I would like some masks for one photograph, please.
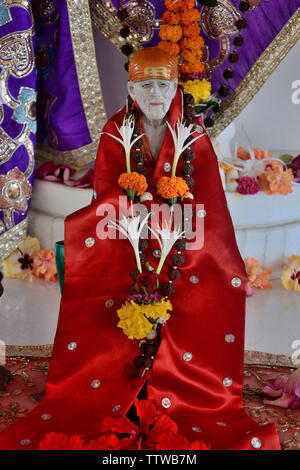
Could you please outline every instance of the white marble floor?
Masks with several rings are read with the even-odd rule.
[[[4,293],[0,301],[0,340],[9,345],[33,345],[52,344],[55,336],[60,302],[60,295],[58,283],[47,283],[37,279],[31,284],[27,284],[25,280],[3,279]],[[300,294],[288,291],[283,288],[279,279],[271,282],[273,289],[268,291],[256,290],[254,296],[247,298],[246,321],[246,350],[260,351],[291,356],[293,352],[293,343],[300,340]]]

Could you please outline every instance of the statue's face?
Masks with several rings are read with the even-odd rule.
[[[128,82],[128,90],[131,97],[136,100],[143,114],[150,120],[160,120],[164,118],[169,110],[172,101],[176,93],[178,79],[171,80],[155,79],[157,78],[136,82]]]

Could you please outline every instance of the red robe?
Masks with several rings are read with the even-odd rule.
[[[181,271],[181,279],[173,283],[177,292],[170,299],[173,305],[171,317],[161,332],[162,339],[147,387],[147,398],[155,400],[161,412],[168,414],[178,425],[178,432],[192,441],[202,439],[211,444],[212,449],[252,449],[251,439],[256,436],[262,441],[262,449],[280,449],[279,441],[274,424],[260,426],[245,414],[242,397],[246,284],[247,278],[244,264],[237,247],[233,228],[219,174],[217,158],[206,134],[192,147],[197,157],[193,160],[195,185],[192,190],[196,203],[203,204],[206,212],[204,223],[204,245],[202,249],[184,252],[186,262]],[[97,196],[90,205],[67,217],[65,225],[65,278],[59,318],[51,365],[44,399],[28,416],[6,430],[0,436],[0,449],[36,449],[46,433],[84,434],[88,440],[98,437],[102,421],[119,404],[119,411],[127,412],[145,382],[143,378],[129,378],[124,372],[124,364],[133,360],[140,352],[137,340],[129,340],[117,326],[119,319],[116,312],[129,294],[132,283],[130,272],[136,267],[132,247],[126,239],[98,239],[96,233],[96,227],[100,220],[99,209],[104,202],[118,205],[118,197],[124,194],[117,184],[118,176],[126,170],[124,151],[118,142],[105,134],[101,137],[96,163],[94,186]],[[174,150],[171,133],[168,129],[155,167],[148,169],[149,188],[158,204],[163,201],[156,194],[155,185],[160,175],[169,175],[164,170],[164,162],[172,163]],[[177,91],[169,112],[169,123],[173,125],[182,112],[181,92]],[[115,124],[122,124],[125,109],[121,109],[106,125],[103,131],[118,135]],[[149,239],[150,265],[157,266],[157,259],[152,256],[153,250],[159,248],[156,240]],[[168,282],[169,260],[164,266],[160,275],[160,283]],[[162,408],[162,398],[167,398],[172,402],[169,408]],[[88,248],[84,241],[91,236],[95,239],[95,244]],[[231,282],[235,276],[242,280],[240,287],[234,287]],[[192,359],[186,362],[183,358],[185,352],[192,352]],[[229,334],[234,335],[235,342],[227,342],[224,337]],[[90,384],[95,380],[100,380],[101,386],[95,389]],[[232,385],[227,387],[222,383],[225,378],[232,379]],[[177,175],[181,175],[183,161],[179,161]],[[70,351],[67,345],[76,341],[76,348]],[[112,298],[115,304],[109,308],[105,302]],[[196,284],[190,282],[191,275],[200,279]],[[27,446],[19,444],[24,438],[31,441]],[[43,414],[51,414],[51,419],[42,419]]]

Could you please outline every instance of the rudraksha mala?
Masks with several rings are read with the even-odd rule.
[[[125,366],[125,374],[134,377],[138,377],[139,375],[147,380],[151,374],[151,370],[161,339],[160,335],[161,325],[158,324],[157,329],[150,333],[150,337],[140,341],[139,346],[141,351],[140,355],[135,357],[132,364],[128,362]],[[161,291],[164,297],[169,297],[175,294],[175,287],[173,283],[181,278],[181,273],[180,268],[184,266],[186,260],[183,253],[186,248],[186,238],[184,237],[175,241],[174,248],[177,252],[169,255],[172,266],[168,272],[169,281],[162,284]],[[189,190],[193,187],[195,182],[192,176],[194,169],[192,162],[196,156],[190,147],[183,152],[182,157],[185,162],[182,167],[182,177],[186,182]],[[134,151],[131,156],[136,165],[133,170],[146,177],[147,170],[144,165],[144,161],[146,157],[142,149],[142,144],[140,138],[133,146]],[[184,116],[186,119],[186,125],[194,124],[195,113],[194,102],[194,97],[190,94],[185,94],[183,90]],[[126,116],[134,116],[135,122],[134,132],[132,138],[133,139],[140,135],[141,129],[137,122],[139,118],[139,110],[133,106],[133,99],[128,95],[128,109]],[[147,239],[140,239],[139,244],[139,251],[142,268],[149,261],[146,252],[150,244]],[[132,280],[135,282],[139,272],[137,268],[131,272]],[[133,285],[131,291],[132,295],[136,293],[135,285]]]

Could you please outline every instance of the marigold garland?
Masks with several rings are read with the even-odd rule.
[[[182,49],[180,54],[183,60],[187,62],[192,63],[196,62],[196,61],[201,59],[203,54],[201,50],[194,52],[193,52],[188,49]]]
[[[181,14],[181,20],[182,24],[186,24],[196,22],[200,19],[200,13],[197,8],[193,8],[191,9],[187,9],[182,11]]]
[[[205,79],[201,79],[203,80],[188,80],[185,82],[179,82],[179,84],[183,86],[185,94],[186,93],[191,94],[194,98],[196,104],[200,102],[200,100],[204,100],[209,99],[209,98],[211,94],[211,83]]]
[[[172,56],[177,56],[178,53],[179,55],[180,49],[180,48],[178,44],[170,41],[161,41],[158,45],[158,47],[165,51]]]
[[[143,339],[154,329],[156,329],[157,325],[154,321],[160,319],[167,321],[170,317],[168,311],[172,311],[173,307],[170,301],[164,298],[159,302],[145,305],[143,304],[138,304],[133,301],[126,301],[121,308],[116,311],[120,319],[118,325],[129,338],[130,339]],[[152,322],[148,320],[149,318]]]
[[[196,23],[184,24],[182,27],[182,32],[184,37],[189,38],[194,38],[199,36],[200,32],[200,26],[195,22]]]
[[[174,12],[166,10],[162,16],[161,19],[163,24],[175,25],[179,25],[181,22],[181,17],[179,12]]]
[[[137,196],[139,196],[143,194],[146,190],[148,186],[146,179],[143,175],[141,175],[136,172],[131,172],[133,173],[122,173],[119,177],[118,182],[119,186],[126,190],[130,190],[135,191]]]
[[[204,64],[198,60],[192,63],[183,63],[181,66],[181,72],[186,73],[196,73],[201,72],[205,70]]]
[[[187,184],[183,178],[174,176],[169,177],[163,176],[158,179],[157,185],[157,194],[161,195],[164,198],[169,200],[180,196],[187,195],[189,191]]]
[[[165,5],[167,10],[174,11],[178,11],[183,7],[184,1],[185,0],[165,0]]]
[[[179,43],[181,49],[190,49],[188,50],[195,52],[200,50],[204,45],[204,41],[202,37],[200,36],[198,37],[188,38],[186,37],[182,38],[180,42]]]
[[[182,35],[182,27],[178,25],[161,25],[159,32],[159,36],[160,36],[162,40],[168,40],[172,42],[176,43],[181,39]]]

